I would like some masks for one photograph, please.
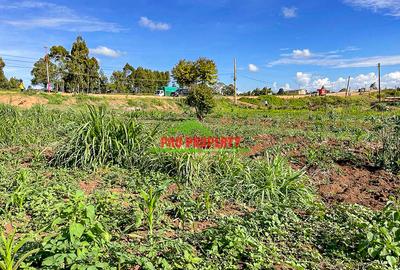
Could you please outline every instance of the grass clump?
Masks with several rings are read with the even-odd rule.
[[[58,148],[52,161],[55,165],[75,167],[94,167],[106,165],[118,165],[124,167],[136,166],[142,164],[146,164],[147,151],[153,143],[154,131],[145,130],[147,129],[130,117],[126,122],[111,115],[107,115],[106,109],[102,107],[97,108],[93,106],[88,106],[88,115],[84,117],[84,123],[74,130],[65,143]]]
[[[388,121],[382,128],[381,139],[382,137],[382,147],[377,155],[377,161],[378,165],[391,171],[395,173],[400,172],[400,116],[395,116]]]

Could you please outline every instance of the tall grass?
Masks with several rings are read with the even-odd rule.
[[[108,115],[105,107],[88,106],[87,115],[84,115],[84,123],[71,133],[65,142],[58,148],[52,161],[55,165],[75,167],[94,167],[106,165],[118,165],[122,167],[138,166],[146,164],[148,155],[147,151],[153,143],[153,138],[155,134],[155,130],[151,131],[131,118],[124,121],[111,115]]]
[[[378,151],[377,156],[377,161],[378,165],[396,173],[400,172],[400,116],[395,116],[387,121],[382,128],[381,132],[381,136],[382,148]]]
[[[288,205],[308,205],[313,202],[314,198],[313,191],[310,187],[308,180],[303,171],[294,171],[289,165],[286,159],[279,155],[259,160],[254,160],[243,158],[231,153],[166,153],[158,157],[158,162],[152,164],[159,164],[159,169],[173,176],[177,177],[178,181],[198,189],[207,189],[212,190],[225,198],[229,200],[234,200],[251,205],[255,205],[267,203],[278,203]]]

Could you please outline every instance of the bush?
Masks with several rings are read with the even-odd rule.
[[[71,135],[64,144],[59,147],[51,163],[56,165],[78,167],[93,167],[105,165],[119,165],[123,167],[129,167],[147,163],[147,151],[153,144],[153,138],[156,130],[150,131],[145,129],[143,125],[139,124],[131,118],[126,121],[123,121],[112,116],[107,116],[106,111],[104,107],[97,108],[93,106],[89,106],[89,115],[84,117],[85,123],[73,131]]]
[[[386,123],[382,129],[381,137],[382,139],[382,147],[377,155],[377,160],[378,166],[385,168],[395,173],[400,172],[400,117],[396,116],[391,119]]]
[[[211,112],[212,108],[216,105],[215,104],[213,96],[213,92],[211,88],[205,85],[196,85],[191,88],[191,89],[187,98],[187,104],[192,107],[194,107],[196,111],[196,115],[199,120],[203,120],[205,116],[206,115]]]

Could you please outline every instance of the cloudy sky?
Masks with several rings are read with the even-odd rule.
[[[212,58],[217,62],[221,82],[232,82],[233,57],[238,59],[238,85],[241,92],[257,87],[269,86],[275,89],[282,87],[295,89],[304,87],[312,90],[323,85],[330,88],[339,89],[345,86],[349,75],[354,89],[376,82],[377,62],[382,64],[383,85],[389,87],[400,86],[400,0],[310,0],[306,1],[286,0],[184,0],[154,1],[146,0],[124,1],[92,0],[82,1],[75,0],[63,1],[26,1],[0,0],[0,55],[6,63],[6,75],[21,77],[26,81],[30,80],[30,71],[34,61],[44,55],[44,46],[61,45],[69,48],[77,35],[82,35],[87,42],[92,55],[98,58],[105,72],[109,75],[113,70],[120,69],[128,61],[131,65],[169,71],[180,58],[195,59],[201,56]]]

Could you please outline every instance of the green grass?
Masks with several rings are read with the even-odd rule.
[[[64,104],[62,103],[70,98],[66,96],[62,96],[62,94],[60,93],[55,93],[50,94],[40,93],[40,96],[47,99],[49,105],[59,105]]]
[[[80,106],[68,108],[54,106],[34,106],[28,110],[0,104],[0,231],[11,226],[16,232],[16,244],[25,239],[31,240],[14,252],[17,261],[27,254],[36,254],[24,258],[21,269],[67,269],[78,266],[93,269],[218,269],[273,269],[278,266],[290,269],[321,269],[322,265],[328,269],[396,269],[399,264],[398,257],[399,204],[394,200],[383,210],[373,210],[363,206],[343,203],[327,204],[320,200],[314,180],[306,169],[327,170],[338,161],[348,161],[348,166],[379,166],[379,159],[372,150],[381,145],[393,146],[394,133],[383,140],[381,134],[385,125],[398,111],[380,112],[371,110],[364,100],[349,104],[342,100],[331,99],[329,107],[322,104],[324,99],[297,101],[290,105],[276,102],[273,109],[253,109],[235,105],[228,99],[218,99],[215,111],[202,122],[194,121],[194,115],[182,105],[182,112],[168,113],[157,111],[127,112],[94,106],[86,107],[87,103],[103,104],[104,98],[92,99],[80,94]],[[160,136],[243,136],[243,148],[250,149],[258,145],[271,143],[269,147],[250,157],[241,151],[224,152],[210,151],[152,151],[158,146]],[[384,157],[391,165],[397,157],[397,148],[389,148]],[[146,101],[149,106],[163,106],[165,102],[180,102],[174,100]],[[314,111],[301,107],[312,102],[321,108]],[[293,161],[292,152],[304,160],[302,166]],[[12,235],[5,235],[4,239],[13,239]],[[157,127],[155,134],[150,133]]]

